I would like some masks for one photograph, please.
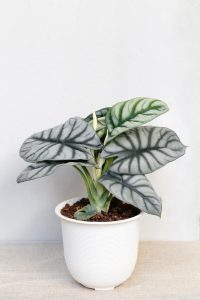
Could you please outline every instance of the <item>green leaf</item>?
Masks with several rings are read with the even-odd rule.
[[[95,208],[96,207],[94,207],[89,204],[87,205],[81,209],[77,211],[74,215],[74,217],[78,220],[85,220],[89,219],[94,216],[95,216],[97,212]]]
[[[95,111],[97,112],[95,112],[97,119],[97,127],[96,132],[99,137],[100,138],[101,138],[105,137],[107,132],[107,128],[105,118],[106,115],[108,110],[109,110],[109,107]],[[93,118],[93,114],[89,114],[85,119],[92,127]]]
[[[65,161],[56,162],[54,161],[47,161],[43,162],[35,163],[31,165],[30,165],[24,170],[21,172],[17,179],[17,183],[19,183],[36,179],[50,175],[59,167],[62,166],[83,165],[85,166],[85,165],[89,166],[93,165],[86,161],[69,161],[71,162]]]
[[[142,97],[138,97],[127,101],[120,102],[116,104],[108,110],[106,117],[106,121],[110,139],[132,128],[139,126],[152,120],[158,116],[168,111],[168,108],[166,104],[160,100]]]
[[[164,127],[141,126],[123,133],[115,138],[110,143],[106,145],[101,155],[103,158],[114,157],[118,157],[113,162],[111,166],[110,170],[117,173],[126,174],[147,174],[152,172],[160,168],[166,164],[182,156],[185,152],[185,146],[181,142],[176,133],[169,129]]]
[[[99,138],[96,134],[93,128],[85,121],[78,117],[70,118],[67,122],[63,124],[47,130],[37,133],[33,135],[29,138],[25,140],[20,150],[20,156],[25,160],[31,162],[39,162],[49,160],[56,161],[65,160],[69,161],[80,160],[87,160],[92,158],[91,149],[100,149],[102,146]]]
[[[124,202],[132,205],[149,214],[160,216],[162,208],[161,200],[154,190],[151,184],[147,178],[143,175],[121,175],[110,172],[106,173],[108,174],[103,175],[99,182],[105,186],[113,195]]]

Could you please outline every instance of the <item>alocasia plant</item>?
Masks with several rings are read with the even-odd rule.
[[[103,108],[88,116],[85,119],[78,117],[71,118],[63,124],[47,130],[34,134],[23,143],[20,152],[20,156],[26,161],[32,163],[18,177],[17,182],[22,182],[38,178],[52,174],[58,166],[72,165],[81,175],[83,179],[87,190],[88,198],[90,203],[75,213],[75,218],[82,220],[87,220],[99,212],[103,211],[108,213],[110,202],[114,196],[126,203],[133,205],[146,213],[161,216],[161,200],[154,190],[151,184],[145,175],[150,173],[160,168],[166,164],[182,156],[185,152],[185,147],[180,141],[176,133],[166,127],[140,126],[168,111],[167,105],[162,101],[157,99],[145,98],[140,97],[118,103],[111,107]]]

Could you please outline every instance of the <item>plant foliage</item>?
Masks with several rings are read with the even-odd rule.
[[[32,163],[21,173],[17,179],[18,183],[50,175],[60,166],[72,166],[79,172],[83,179],[86,187],[90,204],[75,213],[75,218],[85,221],[101,211],[108,212],[113,195],[124,202],[132,205],[147,213],[160,216],[162,208],[161,200],[154,190],[151,184],[145,175],[150,173],[158,169],[181,156],[185,153],[185,147],[181,142],[176,133],[169,129],[164,127],[142,126],[144,124],[152,120],[158,116],[168,111],[167,105],[162,100],[140,97],[126,101],[120,102],[111,107],[101,109],[92,114],[88,115],[85,119],[78,117],[71,118],[63,124],[34,134],[29,138],[25,140],[20,149],[20,156],[26,161]]]

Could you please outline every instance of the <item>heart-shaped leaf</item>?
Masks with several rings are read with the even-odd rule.
[[[85,121],[78,117],[70,118],[70,119],[62,125],[57,126],[53,128],[37,133],[33,135],[24,142],[20,150],[20,156],[25,160],[31,162],[39,162],[48,160],[52,160],[56,161],[65,160],[69,161],[70,160],[87,160],[92,158],[92,155],[90,149],[100,149],[102,146],[99,138],[96,134],[93,128]]]
[[[120,102],[116,104],[108,110],[106,117],[106,121],[110,140],[114,137],[132,128],[139,126],[152,120],[158,116],[169,110],[166,104],[160,100],[156,99],[146,98],[142,97],[138,97],[127,101]]]
[[[152,172],[160,168],[166,164],[182,156],[185,152],[185,146],[181,142],[176,133],[169,129],[164,127],[160,127],[142,126],[123,133],[115,138],[110,143],[106,145],[101,155],[103,158],[114,157],[118,157],[113,162],[111,166],[110,170],[117,173],[126,174],[147,174]]]
[[[121,175],[110,172],[106,173],[108,174],[103,175],[99,182],[105,186],[111,193],[119,199],[126,203],[130,204],[149,214],[160,216],[162,208],[161,200],[155,192],[151,184],[147,178],[143,175]]]
[[[61,166],[65,166],[80,165],[89,166],[93,165],[93,164],[86,161],[69,161],[71,162],[65,161],[46,161],[44,162],[35,163],[31,165],[30,165],[24,170],[21,172],[17,179],[17,183],[20,183],[26,181],[32,180],[50,175],[59,167]]]

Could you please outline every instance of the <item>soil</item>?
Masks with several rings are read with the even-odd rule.
[[[92,222],[104,222],[115,221],[124,220],[135,216],[139,214],[140,210],[132,205],[126,204],[116,198],[113,198],[110,205],[109,212],[107,213],[103,212],[99,213],[87,220],[85,221]],[[61,213],[62,215],[72,219],[76,219],[74,217],[74,213],[78,210],[82,208],[86,205],[89,204],[89,200],[87,198],[83,198],[80,200],[72,205],[67,204],[61,209]]]

